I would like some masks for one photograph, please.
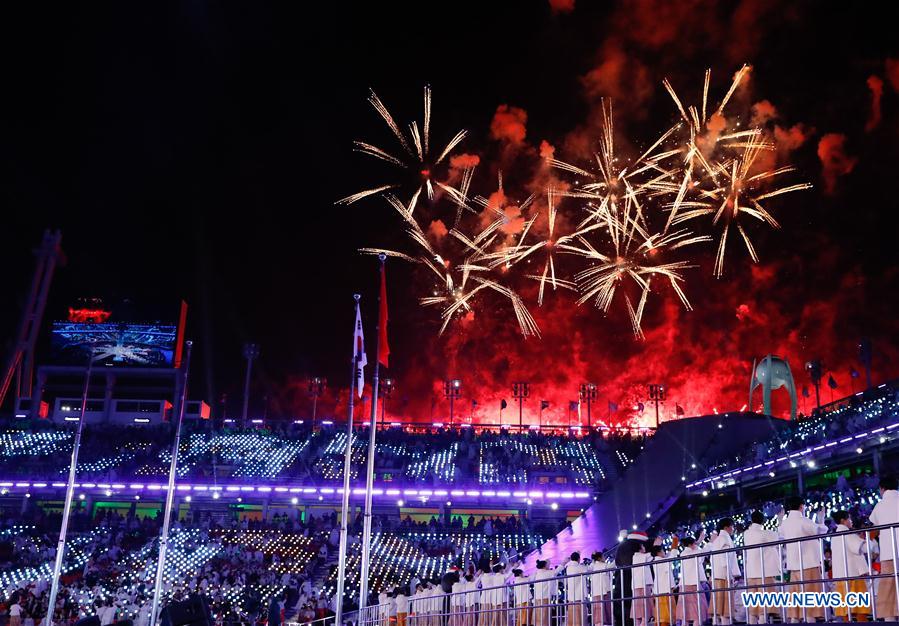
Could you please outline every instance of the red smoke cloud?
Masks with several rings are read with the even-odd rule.
[[[490,133],[492,138],[496,140],[508,142],[512,144],[520,144],[524,142],[526,135],[527,112],[520,108],[503,104],[498,106],[490,125]]]
[[[569,13],[573,11],[575,7],[575,0],[549,0],[549,4],[553,13]]]
[[[541,399],[551,401],[542,416],[543,424],[566,424],[569,401],[576,401],[579,383],[592,381],[599,386],[599,398],[592,406],[592,420],[620,422],[638,416],[634,408],[641,402],[647,407],[643,423],[652,421],[646,387],[649,383],[666,383],[670,398],[662,408],[663,419],[673,417],[676,402],[690,415],[737,410],[747,403],[751,361],[772,353],[788,358],[799,389],[810,384],[803,367],[806,361],[820,357],[839,384],[835,398],[853,391],[850,369],[861,369],[855,358],[855,341],[871,328],[859,328],[854,321],[860,305],[878,286],[865,284],[858,272],[851,272],[821,298],[808,298],[797,275],[804,260],[790,258],[768,263],[725,283],[706,276],[692,276],[691,296],[702,300],[693,312],[685,312],[674,297],[656,300],[643,342],[633,340],[626,321],[613,312],[607,320],[592,306],[576,307],[571,296],[558,292],[548,297],[543,308],[532,307],[543,334],[542,339],[521,339],[502,305],[477,307],[469,323],[451,330],[441,339],[425,333],[425,345],[406,356],[411,360],[402,377],[403,384],[415,390],[431,390],[431,396],[413,399],[404,414],[409,418],[433,415],[434,422],[448,420],[448,405],[442,394],[442,379],[462,378],[464,398],[456,403],[456,420],[500,424],[500,400],[510,403],[501,420],[505,423],[517,423],[517,408],[511,398],[511,384],[517,381],[531,382],[531,396],[524,406],[524,423],[537,424]],[[898,355],[892,346],[879,343],[875,377],[879,380],[894,374]],[[823,277],[840,273],[835,260],[824,257],[816,273]],[[784,416],[788,406],[784,392],[775,392],[775,413]],[[800,410],[811,411],[813,401],[800,397]],[[756,395],[752,409],[757,409],[762,400]],[[582,423],[586,423],[586,407],[582,405]],[[609,403],[619,406],[615,413]]]
[[[539,154],[542,159],[553,159],[555,152],[555,147],[545,140],[542,140],[539,147]]]
[[[869,132],[878,126],[881,120],[881,100],[883,93],[883,80],[873,74],[867,80],[867,85],[871,93],[871,105],[868,119],[865,126],[866,132]]]
[[[887,78],[894,91],[899,92],[899,59],[887,59],[885,63],[885,69]]]
[[[777,125],[774,129],[774,133],[775,141],[778,151],[792,152],[802,146],[811,136],[814,132],[814,129],[809,129],[800,123],[792,126],[788,128]]]
[[[435,220],[430,223],[427,232],[430,238],[434,241],[439,241],[450,232],[442,220]]]
[[[778,112],[775,106],[768,100],[762,100],[762,101],[755,103],[752,108],[752,113],[751,124],[754,126],[765,125],[770,121],[776,120],[778,117]]]
[[[851,173],[857,163],[858,159],[847,154],[845,150],[846,135],[838,133],[828,133],[821,137],[818,146],[817,153],[822,165],[822,175],[827,193],[834,193],[838,177]]]
[[[628,103],[628,108],[634,111],[639,110],[653,93],[654,83],[646,66],[637,59],[628,55],[618,39],[610,39],[598,55],[597,65],[581,78],[588,98],[596,100],[605,97]]]

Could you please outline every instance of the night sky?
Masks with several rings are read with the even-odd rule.
[[[506,384],[524,374],[557,407],[574,394],[571,382],[591,376],[601,386],[601,403],[632,404],[644,382],[634,371],[667,379],[688,413],[739,408],[748,386],[748,361],[769,351],[787,354],[801,387],[808,382],[801,363],[820,357],[848,394],[857,338],[867,334],[875,340],[877,380],[899,376],[896,170],[899,163],[899,67],[895,20],[886,4],[801,2],[584,2],[563,2],[343,3],[72,3],[15,14],[4,7],[0,190],[0,251],[6,299],[0,314],[0,345],[12,338],[33,264],[29,253],[45,227],[62,228],[67,265],[57,273],[45,322],[58,318],[78,296],[102,296],[110,306],[127,299],[148,316],[175,315],[180,298],[190,303],[188,334],[196,343],[195,394],[239,406],[243,341],[256,340],[262,348],[254,407],[268,394],[275,413],[288,415],[305,407],[297,391],[306,375],[325,375],[336,389],[347,377],[354,291],[362,293],[370,341],[375,335],[376,262],[355,252],[361,246],[405,247],[398,216],[377,199],[339,208],[333,202],[384,178],[384,168],[351,150],[353,138],[390,145],[390,136],[365,100],[372,86],[402,123],[421,116],[421,86],[431,84],[434,94],[433,133],[445,141],[460,127],[471,132],[459,151],[480,156],[477,193],[490,194],[502,168],[508,193],[523,199],[534,179],[534,156],[545,139],[561,157],[581,162],[602,96],[614,97],[617,131],[641,147],[674,122],[677,113],[660,83],[666,76],[682,92],[698,93],[708,66],[719,97],[743,62],[753,65],[750,83],[737,99],[747,115],[765,100],[778,111],[764,120],[769,130],[794,131],[788,157],[814,189],[771,204],[783,229],[752,231],[762,263],[754,268],[735,241],[724,278],[711,278],[711,245],[686,281],[695,312],[685,316],[670,293],[662,293],[646,317],[646,341],[636,341],[625,318],[556,300],[534,317],[549,324],[543,341],[517,339],[514,327],[488,316],[437,339],[437,312],[418,309],[423,277],[397,260],[389,263],[393,371],[409,412],[425,408],[437,380],[466,371],[473,397],[485,405],[508,395]],[[526,138],[516,142],[490,129],[500,104],[526,110]],[[523,370],[536,359],[544,371]]]

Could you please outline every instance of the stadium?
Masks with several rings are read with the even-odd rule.
[[[51,17],[22,7],[8,40],[18,50],[39,42],[41,51],[9,71],[11,129],[0,142],[12,156],[4,195],[13,216],[0,233],[8,299],[0,317],[0,626],[662,626],[899,621],[899,333],[895,193],[899,61],[887,15],[800,4],[783,12],[763,0],[597,3],[551,0],[529,3],[415,8],[349,2],[317,7],[186,3],[176,11],[69,6]]]

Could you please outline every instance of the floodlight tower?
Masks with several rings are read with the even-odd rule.
[[[462,381],[459,379],[452,379],[444,382],[444,394],[449,399],[450,405],[450,426],[454,426],[454,400],[461,397],[462,387]]]

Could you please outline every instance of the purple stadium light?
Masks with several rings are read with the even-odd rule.
[[[379,497],[416,496],[420,498],[441,497],[465,498],[534,499],[589,499],[592,495],[587,491],[567,492],[532,490],[501,490],[457,489],[401,489],[393,487],[374,486],[371,495]],[[326,487],[290,487],[282,485],[213,485],[198,483],[182,483],[175,486],[176,491],[180,493],[213,494],[217,496],[222,491],[236,495],[245,492],[273,493],[286,494],[327,495],[342,494],[342,488]],[[101,483],[86,482],[74,484],[76,488],[87,490],[129,492],[155,491],[160,492],[168,490],[165,485],[137,483]],[[24,489],[33,488],[65,488],[65,483],[58,482],[50,483],[39,481],[0,481],[0,487]],[[360,486],[351,488],[351,494],[355,496],[365,496],[365,488]]]

